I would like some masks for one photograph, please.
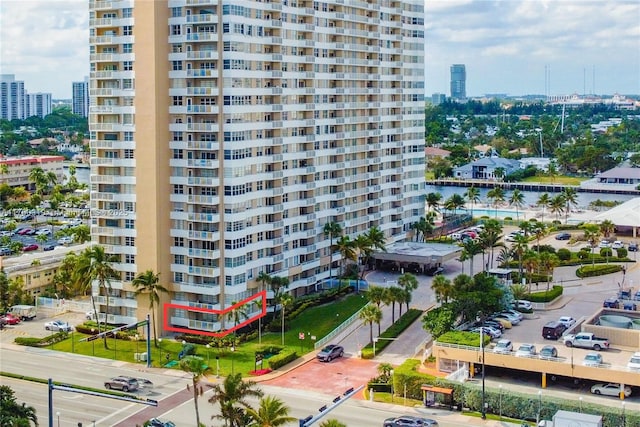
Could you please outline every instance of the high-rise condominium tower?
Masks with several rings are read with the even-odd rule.
[[[450,67],[451,80],[450,85],[451,97],[454,99],[466,99],[466,69],[464,64],[455,64]]]
[[[136,300],[129,282],[139,273],[149,269],[160,274],[160,283],[171,291],[162,300],[186,307],[167,311],[166,323],[174,327],[213,332],[225,328],[223,316],[192,311],[188,307],[220,310],[255,294],[260,288],[259,273],[287,278],[292,295],[308,293],[330,275],[330,237],[323,232],[325,224],[335,222],[351,239],[377,226],[390,242],[404,239],[411,226],[423,215],[424,151],[424,0],[316,1],[304,0],[220,2],[211,0],[119,1],[90,1],[91,72],[90,94],[92,238],[115,258],[120,280],[112,280],[108,322],[125,323],[143,318],[149,303]],[[104,296],[98,298],[103,314],[106,308]]]
[[[85,81],[72,82],[72,111],[73,113],[84,117],[88,117],[89,107],[89,88],[88,77],[85,77]]]

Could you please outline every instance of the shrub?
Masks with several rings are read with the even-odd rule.
[[[587,250],[585,250],[584,248],[580,250],[577,255],[579,259],[584,260],[590,257],[590,252]]]
[[[480,334],[471,332],[463,331],[451,331],[444,334],[438,338],[438,342],[443,343],[448,343],[467,346],[474,347],[480,347]],[[491,337],[487,335],[484,335],[485,341],[484,345],[488,346],[491,340]]]
[[[544,291],[536,292],[529,294],[528,299],[529,301],[539,303],[544,303],[552,301],[558,297],[563,294],[564,287],[560,286],[554,286],[548,291]]]
[[[423,314],[423,311],[415,309],[411,309],[405,313],[392,325],[380,334],[380,337],[385,338],[394,338],[398,336],[414,322],[417,318]],[[361,349],[361,357],[364,359],[372,359],[374,356],[372,343],[369,343]],[[390,344],[391,340],[379,340],[376,344],[376,352],[380,352]]]
[[[298,357],[296,350],[284,350],[273,356],[268,359],[268,363],[270,368],[274,370],[289,363],[294,360]]]
[[[552,246],[547,244],[543,245],[536,245],[532,246],[532,250],[538,252],[538,251],[541,252],[556,253],[556,249]]]
[[[610,264],[600,264],[596,265],[588,265],[580,267],[576,271],[576,275],[581,278],[599,276],[618,272],[622,270],[622,266],[618,265]],[[606,247],[602,249],[607,249]]]
[[[601,257],[611,257],[613,254],[613,252],[611,248],[601,248],[599,252]]]
[[[571,251],[565,248],[560,248],[557,252],[557,254],[558,258],[562,261],[567,261],[571,259]]]
[[[620,248],[616,250],[617,254],[617,257],[621,259],[624,258],[626,258],[628,254],[628,252],[626,248]]]

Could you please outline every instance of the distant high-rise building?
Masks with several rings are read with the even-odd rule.
[[[171,310],[159,311],[160,323],[185,331],[217,332],[234,325],[219,312],[233,309],[234,304],[259,296],[263,286],[261,273],[288,280],[287,292],[297,296],[320,288],[326,280],[337,275],[342,256],[324,227],[335,223],[351,241],[376,226],[388,243],[406,239],[413,225],[424,215],[424,0],[261,1],[223,2],[216,0],[105,0],[89,2],[91,39],[90,112],[92,239],[114,258],[118,277],[110,279],[108,314],[104,292],[96,299],[103,319],[116,324],[134,323],[148,312],[146,295],[138,296],[130,281],[146,269],[159,273],[167,294],[161,294],[161,303],[173,303]],[[244,305],[250,317],[258,314],[255,306]]]
[[[435,105],[439,105],[445,102],[446,100],[446,94],[440,93],[433,93],[431,97],[432,104]]]
[[[26,94],[27,102],[26,101],[27,112],[26,117],[30,117],[35,116],[43,118],[48,115],[52,112],[52,93],[30,93]]]
[[[88,77],[85,77],[85,80],[81,82],[72,82],[72,110],[73,114],[79,115],[84,117],[88,117],[89,111],[89,82]]]
[[[8,120],[19,119],[25,119],[27,114],[26,101],[24,82],[15,80],[15,75],[11,74],[2,74],[0,77],[0,118]]]
[[[451,79],[450,86],[451,98],[456,99],[466,99],[466,68],[464,64],[455,64],[450,67],[450,71]]]

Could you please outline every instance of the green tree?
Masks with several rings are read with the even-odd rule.
[[[516,219],[519,220],[519,211],[524,205],[524,193],[523,193],[518,189],[514,189],[509,199],[509,204],[510,206],[514,206],[516,210]]]
[[[544,222],[544,217],[545,209],[550,206],[551,199],[548,193],[542,193],[538,198],[537,202],[537,206],[542,208],[541,219],[542,222]]]
[[[615,224],[610,220],[609,219],[602,221],[600,224],[600,228],[602,235],[606,238],[610,237],[610,236],[615,230]]]
[[[564,197],[560,194],[555,196],[550,200],[549,204],[549,208],[551,212],[551,213],[555,214],[557,222],[558,221],[559,221],[560,216],[564,211],[565,206],[565,202]]]
[[[282,346],[286,345],[285,344],[284,334],[285,328],[285,309],[293,303],[293,298],[291,295],[287,294],[283,294],[280,299],[281,312],[282,330]]]
[[[549,291],[550,285],[550,278],[552,277],[554,268],[559,265],[559,259],[556,254],[551,253],[546,251],[541,253],[539,257],[540,261],[540,266],[547,277],[547,291]]]
[[[344,424],[335,419],[329,419],[320,423],[319,427],[347,427],[346,424]]]
[[[504,190],[500,187],[494,187],[488,191],[486,197],[490,200],[492,201],[492,205],[494,206],[496,214],[496,218],[497,216],[497,210],[500,204],[504,202],[505,200],[505,195]]]
[[[32,425],[39,426],[35,408],[32,406],[28,406],[24,403],[19,404],[16,399],[14,391],[8,385],[0,385],[0,426],[5,427],[28,427]]]
[[[196,417],[196,425],[201,427],[198,403],[199,396],[203,394],[203,390],[199,386],[200,381],[206,376],[211,375],[211,370],[207,364],[205,364],[202,358],[193,355],[189,355],[182,358],[179,363],[180,369],[185,372],[191,374],[193,397]]]
[[[562,190],[561,194],[565,203],[565,223],[569,222],[568,221],[568,216],[571,211],[572,207],[578,206],[577,205],[578,196],[576,188],[570,187],[566,187]]]
[[[434,292],[436,296],[437,301],[442,303],[447,304],[454,294],[454,289],[451,280],[447,278],[443,275],[437,275],[433,280],[431,287]]]
[[[348,236],[340,236],[336,242],[336,247],[341,255],[341,276],[343,276],[345,272],[345,268],[348,261],[353,261],[354,263],[357,259],[357,255],[354,241]]]
[[[465,203],[464,197],[458,194],[454,194],[448,198],[444,203],[443,207],[448,211],[453,212],[453,215],[456,215],[458,209],[464,207]]]
[[[426,203],[429,211],[432,211],[439,212],[439,207],[442,199],[442,195],[439,193],[428,193],[426,197]]]
[[[480,200],[480,191],[478,188],[471,186],[472,187],[468,187],[464,195],[469,203],[471,203],[471,214],[473,217],[473,212],[476,202],[477,204]]]
[[[396,286],[392,286],[388,288],[388,293],[387,293],[390,303],[392,310],[392,323],[395,323],[395,304],[399,302],[399,304],[405,300],[404,292],[402,288]]]
[[[285,405],[283,401],[276,397],[271,396],[267,396],[260,399],[259,406],[257,410],[250,407],[246,409],[247,413],[251,418],[252,420],[248,427],[277,427],[296,421],[296,418],[289,416],[290,408]]]
[[[93,283],[97,282],[99,292],[104,294],[106,306],[105,321],[106,325],[107,319],[110,312],[109,307],[109,299],[111,292],[111,280],[119,279],[118,273],[111,264],[118,260],[113,256],[106,253],[103,247],[97,245],[85,249],[79,256],[74,276],[76,282],[81,284],[82,288],[91,290]],[[98,326],[98,331],[100,331],[100,321],[92,291],[91,298],[92,304]],[[105,334],[104,339],[104,348],[108,349],[107,338]]]
[[[333,260],[334,244],[333,245],[334,239],[342,234],[342,228],[338,223],[334,222],[329,222],[324,225],[323,232],[324,230],[324,235],[330,238],[330,245],[329,249],[330,253],[330,278],[333,278],[332,271]]]
[[[409,309],[409,303],[411,299],[411,296],[414,290],[418,289],[418,281],[414,274],[406,273],[401,275],[398,279],[398,285],[409,295],[408,299],[405,299],[406,304],[407,308],[407,312]]]
[[[501,180],[505,177],[505,175],[506,171],[504,167],[496,167],[494,170],[493,174],[496,179]]]
[[[589,243],[591,250],[590,252],[592,261],[592,265],[595,265],[595,258],[593,255],[593,251],[596,246],[599,239],[602,233],[600,227],[596,224],[589,223],[583,224],[580,228],[584,229],[584,239]]]
[[[6,313],[9,307],[9,280],[6,273],[3,268],[0,271],[0,309],[2,313]]]
[[[489,265],[493,269],[494,255],[494,251],[495,247],[501,246],[502,233],[503,227],[499,221],[495,219],[490,219],[485,221],[483,230],[479,234],[478,239],[483,251],[489,250],[489,257],[487,263],[482,267],[487,269]],[[484,256],[483,258],[483,264],[484,262]]]
[[[373,343],[373,323],[379,323],[382,318],[382,311],[376,305],[369,304],[362,309],[359,314],[359,318],[366,324],[370,325],[370,343]]]
[[[463,259],[469,260],[470,271],[469,273],[472,277],[474,274],[473,263],[475,255],[483,253],[483,247],[481,241],[474,239],[466,239],[461,243],[462,249],[462,255]]]
[[[513,252],[517,255],[518,258],[519,272],[521,276],[523,272],[523,257],[528,249],[528,240],[525,235],[518,234],[514,237],[514,241],[512,247]]]
[[[444,305],[430,310],[423,316],[422,320],[423,328],[430,333],[433,339],[435,340],[445,333],[453,329],[457,317],[449,303]]]
[[[263,271],[261,271],[257,277],[257,281],[261,284],[260,288],[260,292],[264,291],[265,287],[270,283],[272,277]],[[258,330],[259,344],[262,345],[262,316],[260,316],[258,320],[259,321]],[[255,307],[262,312],[264,303],[261,299],[256,299],[254,302]]]
[[[132,286],[136,289],[136,296],[143,294],[148,295],[149,301],[149,309],[151,313],[153,338],[155,347],[158,347],[156,321],[156,310],[158,305],[159,305],[161,293],[169,293],[166,288],[159,284],[159,273],[157,274],[150,270],[146,270],[135,277],[132,282]]]
[[[80,225],[70,229],[70,234],[75,242],[84,243],[91,240],[90,230],[87,225]]]
[[[35,194],[42,195],[47,187],[48,183],[48,178],[46,174],[43,169],[39,167],[35,167],[30,171],[29,176],[29,180],[33,183],[35,190]]]
[[[254,381],[243,381],[241,373],[238,373],[227,376],[222,384],[215,384],[212,388],[212,395],[208,402],[212,404],[218,404],[220,407],[220,414],[212,416],[212,419],[222,419],[224,427],[244,427],[248,417],[246,410],[252,407],[248,404],[248,399],[254,397],[261,398],[263,393]]]
[[[366,297],[371,303],[375,304],[378,309],[380,309],[382,303],[384,303],[387,297],[388,289],[380,286],[370,285],[366,292]],[[380,324],[378,324],[379,329],[378,330],[378,336],[381,333],[380,328]]]

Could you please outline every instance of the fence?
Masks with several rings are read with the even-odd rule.
[[[55,310],[60,313],[65,312],[74,312],[85,313],[92,309],[90,302],[79,301],[53,298],[42,297],[38,297],[36,303],[37,306],[40,307]]]
[[[326,343],[330,341],[339,334],[346,331],[351,327],[359,320],[359,316],[362,311],[370,302],[363,307],[342,323],[336,328],[330,332],[324,337],[315,342],[314,349],[322,348]],[[348,332],[351,333],[352,329]]]

